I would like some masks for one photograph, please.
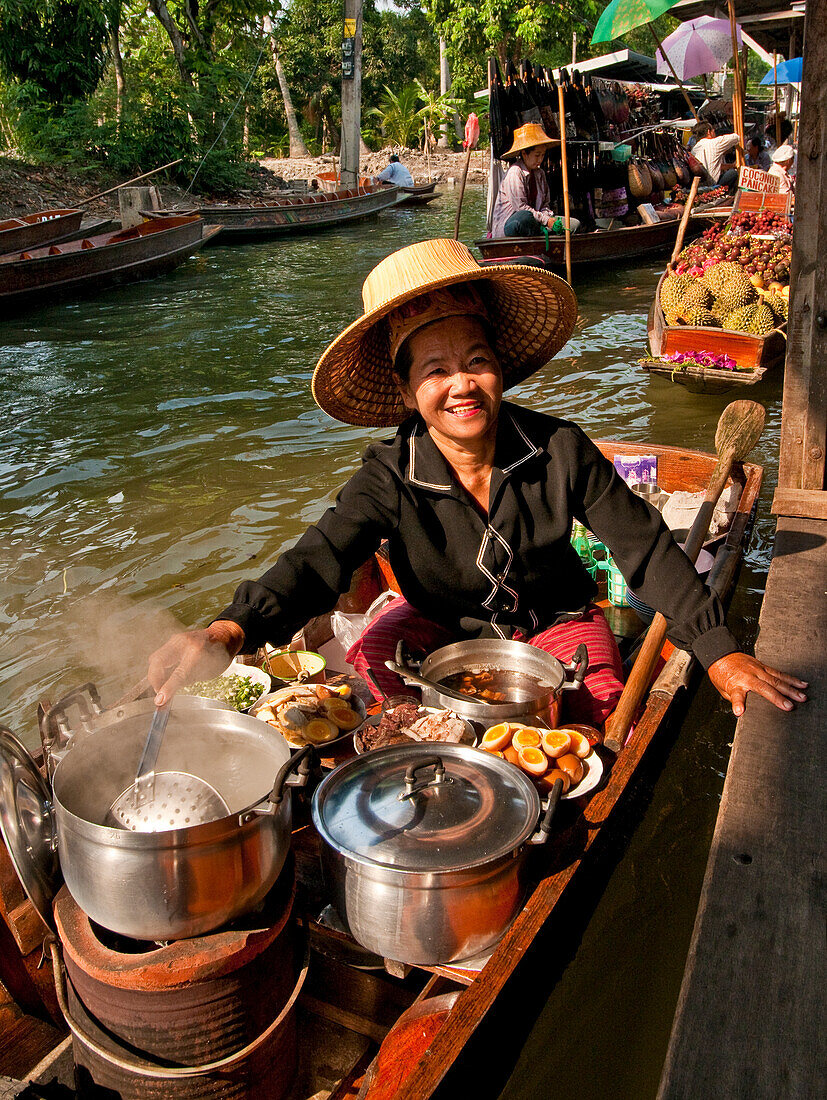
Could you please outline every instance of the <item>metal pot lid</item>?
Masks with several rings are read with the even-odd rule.
[[[57,835],[50,790],[30,753],[6,727],[0,727],[0,829],[14,867],[29,898],[45,924],[53,930],[52,902],[62,882],[57,851]]]
[[[366,863],[411,872],[455,871],[497,859],[516,850],[536,829],[541,800],[531,781],[505,760],[469,746],[439,743],[389,746],[352,759],[328,775],[314,793],[313,820],[323,839],[343,855]]]

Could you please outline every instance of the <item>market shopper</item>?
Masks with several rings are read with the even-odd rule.
[[[392,153],[389,157],[389,163],[377,176],[379,182],[391,184],[397,186],[411,187],[414,186],[414,180],[412,175],[408,169],[401,163],[397,154]]]
[[[772,152],[771,157],[772,164],[769,169],[769,175],[779,178],[780,182],[780,192],[784,194],[789,193],[793,190],[794,182],[790,174],[795,158],[795,151],[790,145],[782,145]]]
[[[341,490],[336,503],[257,581],[242,583],[231,603],[209,627],[176,635],[150,658],[148,674],[161,706],[185,683],[221,669],[240,651],[253,652],[266,641],[281,642],[311,618],[330,610],[358,567],[385,541],[403,595],[369,626],[347,656],[357,670],[375,669],[386,692],[398,691],[399,681],[383,667],[400,637],[427,650],[464,637],[517,638],[569,661],[579,641],[586,642],[591,659],[584,689],[571,694],[572,718],[599,725],[615,706],[622,687],[619,657],[611,632],[594,600],[597,589],[568,540],[574,516],[606,542],[634,590],[668,617],[672,641],[694,651],[736,714],[742,713],[747,692],[757,692],[785,710],[804,698],[804,683],[742,654],[725,624],[720,602],[704,585],[655,510],[631,493],[612,465],[575,424],[503,401],[501,395],[543,366],[568,340],[576,320],[576,301],[569,285],[545,270],[528,267],[479,267],[466,247],[451,240],[431,240],[395,252],[373,270],[362,288],[366,312],[327,347],[314,372],[313,394],[320,407],[345,424],[398,427],[394,437],[368,446],[362,465]]]
[[[696,141],[692,150],[695,157],[700,161],[712,183],[721,186],[733,187],[737,183],[738,173],[737,168],[724,168],[724,164],[726,153],[740,145],[739,134],[731,133],[716,137],[714,128],[710,123],[701,122],[695,129]]]
[[[747,150],[746,161],[746,166],[766,171],[770,169],[771,162],[770,155],[765,148],[763,138],[758,134],[753,134],[749,141]]]
[[[493,210],[491,235],[495,238],[506,236],[540,236],[544,231],[565,232],[565,220],[552,210],[547,180],[541,166],[548,148],[559,143],[548,136],[539,124],[529,123],[515,130],[512,146],[502,157],[506,160],[513,160],[502,182]],[[580,222],[570,217],[569,224],[572,232],[579,228]]]

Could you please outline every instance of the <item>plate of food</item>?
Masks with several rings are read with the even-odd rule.
[[[351,732],[361,725],[367,715],[365,706],[348,685],[333,686],[324,684],[292,684],[261,697],[250,711],[253,716],[267,723],[281,733],[292,748],[301,748],[308,744],[322,746]]]
[[[519,768],[533,780],[542,798],[546,799],[557,779],[563,782],[562,799],[577,798],[595,789],[603,776],[603,762],[594,750],[594,746],[599,740],[599,732],[588,725],[574,724],[554,729],[543,729],[513,722],[503,722],[486,730],[478,746],[482,750],[495,753]]]
[[[246,665],[239,661],[233,661],[221,675],[210,680],[194,682],[181,689],[182,694],[220,701],[226,703],[238,711],[249,711],[271,688],[271,680],[269,675],[253,665]]]
[[[369,720],[354,736],[354,750],[360,754],[379,748],[408,741],[442,742],[474,744],[477,738],[472,724],[451,710],[421,706],[417,700],[410,698],[384,709],[381,714]]]

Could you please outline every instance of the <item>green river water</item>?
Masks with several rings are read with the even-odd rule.
[[[370,222],[312,237],[206,250],[169,276],[73,302],[55,303],[0,324],[0,721],[36,746],[35,704],[92,678],[110,700],[144,675],[146,657],[177,624],[198,625],[222,608],[241,577],[258,573],[330,503],[369,439],[385,433],[334,424],[314,405],[310,393],[311,368],[328,341],[360,312],[360,284],[372,266],[391,251],[422,238],[452,234],[456,192],[449,192],[427,209],[391,211]],[[502,1094],[504,1100],[545,1096],[639,1100],[655,1096],[687,951],[735,722],[705,681],[695,697],[673,751],[647,795],[647,806],[570,961],[540,1011],[526,1018],[524,1045]],[[662,262],[575,275],[580,314],[573,338],[557,359],[510,394],[516,401],[575,420],[594,436],[711,449],[718,417],[730,397],[704,397],[643,374],[635,361],[645,352],[646,316]],[[750,393],[768,407],[767,429],[753,457],[766,465],[761,512],[729,620],[745,643],[753,642],[774,527],[768,512],[776,475],[781,389],[778,379]],[[470,188],[464,206],[461,238],[470,244],[485,225],[482,188]],[[545,981],[542,965],[530,976],[534,984]]]

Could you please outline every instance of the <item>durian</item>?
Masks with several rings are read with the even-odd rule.
[[[718,291],[717,299],[724,308],[734,311],[755,301],[757,296],[756,289],[743,272],[729,278]]]
[[[754,303],[750,303],[739,308],[729,313],[726,317],[724,323],[724,328],[745,332],[750,331],[750,327],[758,310],[758,305]]]
[[[700,307],[696,307],[689,311],[684,313],[687,324],[694,327],[713,327],[719,325],[718,321],[710,310]]]
[[[758,335],[765,335],[772,331],[776,324],[775,317],[771,308],[762,302],[757,307],[754,315],[749,324],[749,331]]]
[[[788,302],[778,294],[766,294],[764,300],[764,304],[770,308],[778,321],[783,321],[787,319],[788,313]]]
[[[664,280],[661,288],[660,301],[664,312],[675,312],[680,304],[684,293],[693,283],[692,277],[686,274],[671,275]]]
[[[713,264],[704,274],[702,280],[709,288],[716,295],[725,281],[741,272],[740,264],[729,261]]]
[[[696,282],[685,290],[682,300],[682,304],[684,311],[694,309],[708,309],[712,303],[713,297],[712,293],[708,287],[699,282]]]

